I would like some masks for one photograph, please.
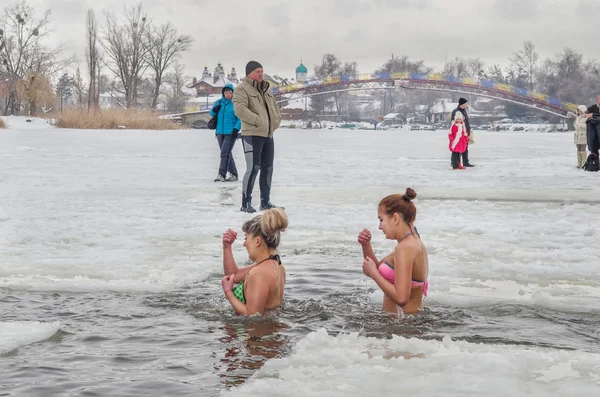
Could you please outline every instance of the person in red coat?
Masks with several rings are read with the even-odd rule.
[[[449,148],[452,153],[451,158],[452,169],[466,169],[461,163],[461,154],[466,150],[468,143],[468,134],[467,129],[463,121],[463,117],[462,113],[458,112],[456,114],[448,135],[449,139]]]

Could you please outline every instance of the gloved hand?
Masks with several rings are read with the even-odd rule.
[[[234,128],[232,132],[232,134],[236,134],[236,136],[239,132],[240,131],[236,128]]]

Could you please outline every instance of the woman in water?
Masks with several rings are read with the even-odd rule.
[[[222,285],[225,295],[236,312],[243,315],[251,315],[257,313],[263,314],[265,310],[271,310],[280,306],[283,299],[286,272],[277,253],[277,248],[280,242],[281,234],[288,226],[288,217],[280,207],[264,211],[264,212],[243,224],[242,229],[245,234],[244,245],[253,264],[239,269],[233,256],[232,245],[237,236],[236,232],[230,229],[223,234],[223,264],[225,276],[222,280]],[[234,289],[234,283],[238,283]]]
[[[417,230],[413,225],[416,217],[416,208],[412,200],[416,198],[416,192],[409,187],[404,195],[396,194],[385,197],[378,205],[379,229],[383,231],[386,238],[398,242],[392,254],[379,261],[375,255],[370,242],[372,233],[366,228],[358,235],[358,242],[361,244],[364,258],[363,265],[363,273],[374,280],[384,293],[383,310],[387,312],[398,313],[398,306],[407,314],[419,312],[422,306],[423,296],[427,296],[428,284],[428,258],[426,249],[421,240]]]

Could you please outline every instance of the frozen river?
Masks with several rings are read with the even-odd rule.
[[[571,133],[479,132],[469,154],[475,169],[451,171],[445,131],[278,130],[271,202],[285,206],[291,222],[280,249],[289,274],[284,308],[260,320],[236,318],[221,292],[221,233],[229,227],[239,230],[249,216],[240,212],[240,183],[214,183],[219,156],[214,136],[208,130],[156,131],[87,131],[50,129],[40,122],[24,126],[12,119],[12,128],[0,133],[0,389],[9,396],[94,395],[211,396],[223,393],[238,396],[368,396],[400,391],[405,395],[436,396],[488,395],[570,396],[600,394],[600,357],[599,338],[600,176],[575,169],[576,154]],[[381,292],[361,274],[361,248],[355,235],[365,226],[373,230],[376,253],[383,254],[394,248],[377,230],[376,204],[386,194],[403,192],[408,185],[418,191],[416,224],[430,253],[430,289],[423,315],[396,321],[380,315]],[[233,245],[238,262],[247,260],[240,240]],[[240,144],[233,149],[241,173],[245,168]]]

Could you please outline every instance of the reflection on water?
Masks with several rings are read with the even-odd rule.
[[[249,323],[225,323],[222,328],[226,335],[218,340],[223,344],[224,352],[215,354],[221,356],[214,368],[216,373],[222,380],[222,384],[227,388],[242,384],[269,359],[279,356],[284,352],[291,338],[281,333],[290,327],[280,322],[264,321],[257,321]]]

